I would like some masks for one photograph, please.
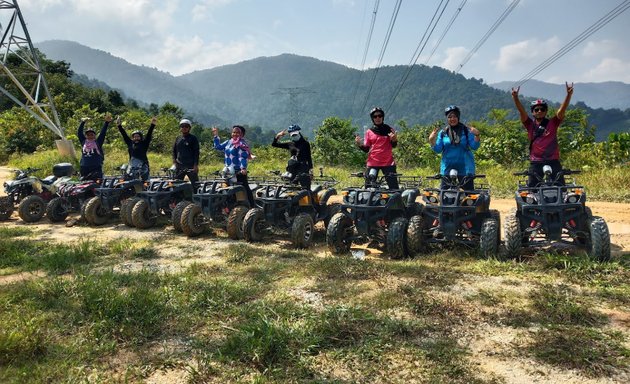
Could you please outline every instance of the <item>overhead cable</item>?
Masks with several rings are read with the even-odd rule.
[[[551,56],[529,72],[513,85],[513,87],[518,87],[531,79],[561,57],[573,49],[582,42],[629,8],[630,8],[630,0],[625,0],[612,10],[605,15],[575,38],[568,43]]]
[[[353,109],[358,89],[361,79],[365,65],[367,54],[368,53],[375,24],[377,14],[379,6],[380,0],[375,0],[372,16],[371,24],[369,30],[365,46],[360,68],[359,77],[355,85],[352,99],[351,110]]]
[[[503,13],[499,17],[486,33],[473,48],[467,55],[460,64],[456,72],[457,74],[461,70],[463,66],[467,63],[478,50],[487,40],[507,17],[518,4],[521,0],[513,0]]]

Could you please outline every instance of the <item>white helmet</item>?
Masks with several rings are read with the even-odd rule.
[[[192,125],[192,124],[190,120],[186,119],[182,119],[179,123],[179,126],[186,125],[188,125],[190,128]]]

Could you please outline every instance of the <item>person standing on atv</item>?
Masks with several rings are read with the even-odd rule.
[[[246,131],[244,127],[239,125],[232,126],[231,138],[221,143],[218,134],[218,128],[213,127],[212,131],[214,138],[214,149],[224,151],[224,163],[226,167],[234,170],[237,181],[242,184],[245,190],[251,207],[255,206],[252,192],[248,182],[247,173],[248,159],[251,158],[251,152],[249,147],[244,138]]]
[[[519,94],[520,86],[511,90],[512,97],[516,107],[519,112],[521,121],[524,127],[527,131],[529,142],[529,153],[530,163],[528,183],[528,187],[535,187],[539,182],[539,178],[533,174],[543,177],[543,167],[547,165],[551,166],[552,170],[551,176],[554,180],[562,169],[560,161],[559,146],[557,136],[558,129],[565,117],[566,108],[568,107],[574,90],[573,83],[570,85],[566,81],[566,95],[564,100],[557,111],[555,116],[550,119],[546,117],[548,109],[548,105],[546,101],[542,99],[538,99],[530,103],[530,110],[533,116],[533,119],[528,115],[519,99]],[[558,180],[558,185],[565,185],[564,177],[560,176]]]
[[[367,163],[367,167],[372,169],[381,170],[385,176],[389,189],[399,189],[397,177],[395,176],[396,172],[396,164],[394,159],[392,149],[397,146],[397,135],[394,129],[388,125],[384,123],[384,111],[379,107],[375,107],[370,111],[370,115],[373,125],[370,129],[366,131],[363,143],[358,135],[355,136],[355,143],[363,151],[368,153]]]
[[[311,184],[311,178],[313,174],[313,163],[311,155],[311,150],[310,143],[300,134],[301,127],[295,124],[291,124],[287,129],[282,131],[275,135],[272,144],[273,147],[282,148],[289,150],[291,155],[287,169],[292,175],[293,179],[297,178],[301,186],[306,189],[310,190]],[[288,133],[291,141],[284,143],[277,141]]]
[[[123,138],[123,139],[127,146],[130,158],[129,163],[129,168],[139,170],[139,174],[142,180],[145,181],[149,178],[150,170],[147,153],[152,137],[153,131],[156,125],[157,118],[153,117],[149,128],[146,137],[143,137],[142,131],[138,130],[133,131],[130,138],[121,123],[120,117],[118,117],[116,121],[119,131]]]
[[[429,143],[434,151],[442,154],[440,172],[441,176],[448,176],[452,169],[457,170],[459,182],[466,176],[471,176],[475,175],[475,163],[473,151],[479,148],[480,144],[480,132],[476,128],[467,126],[460,122],[461,111],[456,105],[450,105],[444,109],[447,120],[447,125],[442,129],[437,125],[429,136]],[[462,186],[464,190],[474,190],[474,180],[471,178]],[[441,188],[445,188],[444,181]]]
[[[183,180],[185,176],[188,176],[190,182],[194,184],[198,181],[198,169],[200,150],[199,142],[196,136],[195,136],[190,133],[191,127],[191,121],[187,119],[182,119],[179,124],[181,135],[177,137],[173,147],[172,153],[173,165],[176,170],[176,179]]]
[[[82,155],[80,161],[80,175],[82,179],[96,180],[103,178],[103,172],[104,152],[102,148],[108,127],[113,117],[108,113],[105,117],[105,122],[97,138],[95,130],[91,127],[87,127],[84,134],[84,127],[89,118],[82,118],[79,126],[77,135],[82,148]]]

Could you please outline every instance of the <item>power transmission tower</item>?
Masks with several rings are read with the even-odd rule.
[[[34,48],[21,12],[16,0],[8,1],[0,0],[0,32],[2,36],[0,42],[0,76],[9,79],[10,82],[0,82],[0,92],[20,106],[41,123],[61,138],[64,143],[56,142],[59,150],[74,155],[73,148],[67,145],[64,132],[45,79],[38,55]]]
[[[316,92],[303,87],[280,87],[277,92],[272,93],[273,95],[288,94],[289,96],[290,118],[291,124],[297,124],[299,120],[298,96],[302,94],[315,93]]]

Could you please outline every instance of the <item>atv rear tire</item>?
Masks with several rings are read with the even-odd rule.
[[[25,222],[36,222],[42,219],[42,218],[46,212],[46,202],[39,196],[34,195],[30,195],[23,199],[20,203],[18,207],[18,213],[21,219]]]
[[[152,215],[150,210],[149,205],[146,201],[141,199],[133,206],[132,213],[132,221],[135,227],[141,229],[146,229],[152,227],[156,224],[157,217]]]
[[[605,262],[609,261],[611,257],[610,234],[606,223],[603,218],[597,216],[593,216],[589,219],[590,237],[590,246],[589,253],[592,258],[601,262]]]
[[[84,213],[86,222],[90,225],[100,226],[104,224],[108,221],[109,217],[109,212],[103,207],[101,198],[99,196],[95,196],[85,202],[85,206]]]
[[[129,227],[133,227],[134,225],[132,219],[132,211],[134,207],[141,199],[137,197],[133,197],[125,200],[121,203],[121,207],[119,213],[122,223]]]
[[[244,218],[243,223],[243,236],[245,240],[249,242],[258,241],[262,240],[262,233],[261,229],[265,224],[264,211],[259,208],[253,208],[248,211]]]
[[[523,243],[523,233],[520,226],[520,221],[516,213],[516,209],[514,209],[506,216],[504,226],[504,240],[506,256],[507,259],[514,259],[518,257],[520,253],[520,249]]]
[[[294,220],[292,224],[291,235],[291,240],[295,247],[300,248],[308,248],[312,244],[314,235],[314,225],[313,218],[308,214],[303,213],[297,215]]]
[[[326,231],[326,240],[329,251],[334,254],[343,254],[349,252],[352,243],[351,238],[354,232],[352,219],[341,211],[332,217]]]
[[[398,217],[389,224],[386,242],[386,249],[392,259],[401,259],[409,255],[409,251],[407,247],[407,230],[409,223],[408,219],[402,217]]]
[[[333,216],[340,212],[341,210],[341,204],[339,203],[332,203],[328,205],[327,206],[327,215],[324,219],[324,227],[327,228]]]
[[[13,200],[11,196],[3,196],[1,197],[0,198],[0,221],[4,221],[9,219],[11,216],[14,210]]]
[[[494,218],[487,218],[482,221],[482,223],[479,244],[479,248],[481,253],[484,257],[489,258],[496,257],[498,253],[500,233],[500,229],[499,222]]]
[[[182,232],[182,214],[185,208],[192,204],[190,201],[182,201],[177,203],[171,214],[171,220],[173,227],[176,232]]]
[[[205,218],[202,212],[202,208],[197,204],[188,204],[184,209],[181,215],[180,225],[183,233],[190,237],[200,235],[206,231],[208,226]]]
[[[68,215],[68,211],[65,205],[64,199],[60,197],[56,197],[49,202],[46,207],[46,216],[49,220],[51,222],[55,223],[64,221]]]
[[[416,214],[409,219],[409,223],[407,227],[407,248],[410,256],[416,256],[425,251],[426,246],[423,232],[424,222],[422,215]]]
[[[227,222],[227,231],[229,239],[238,240],[243,239],[243,225],[244,219],[249,209],[242,205],[237,205],[230,211]]]

